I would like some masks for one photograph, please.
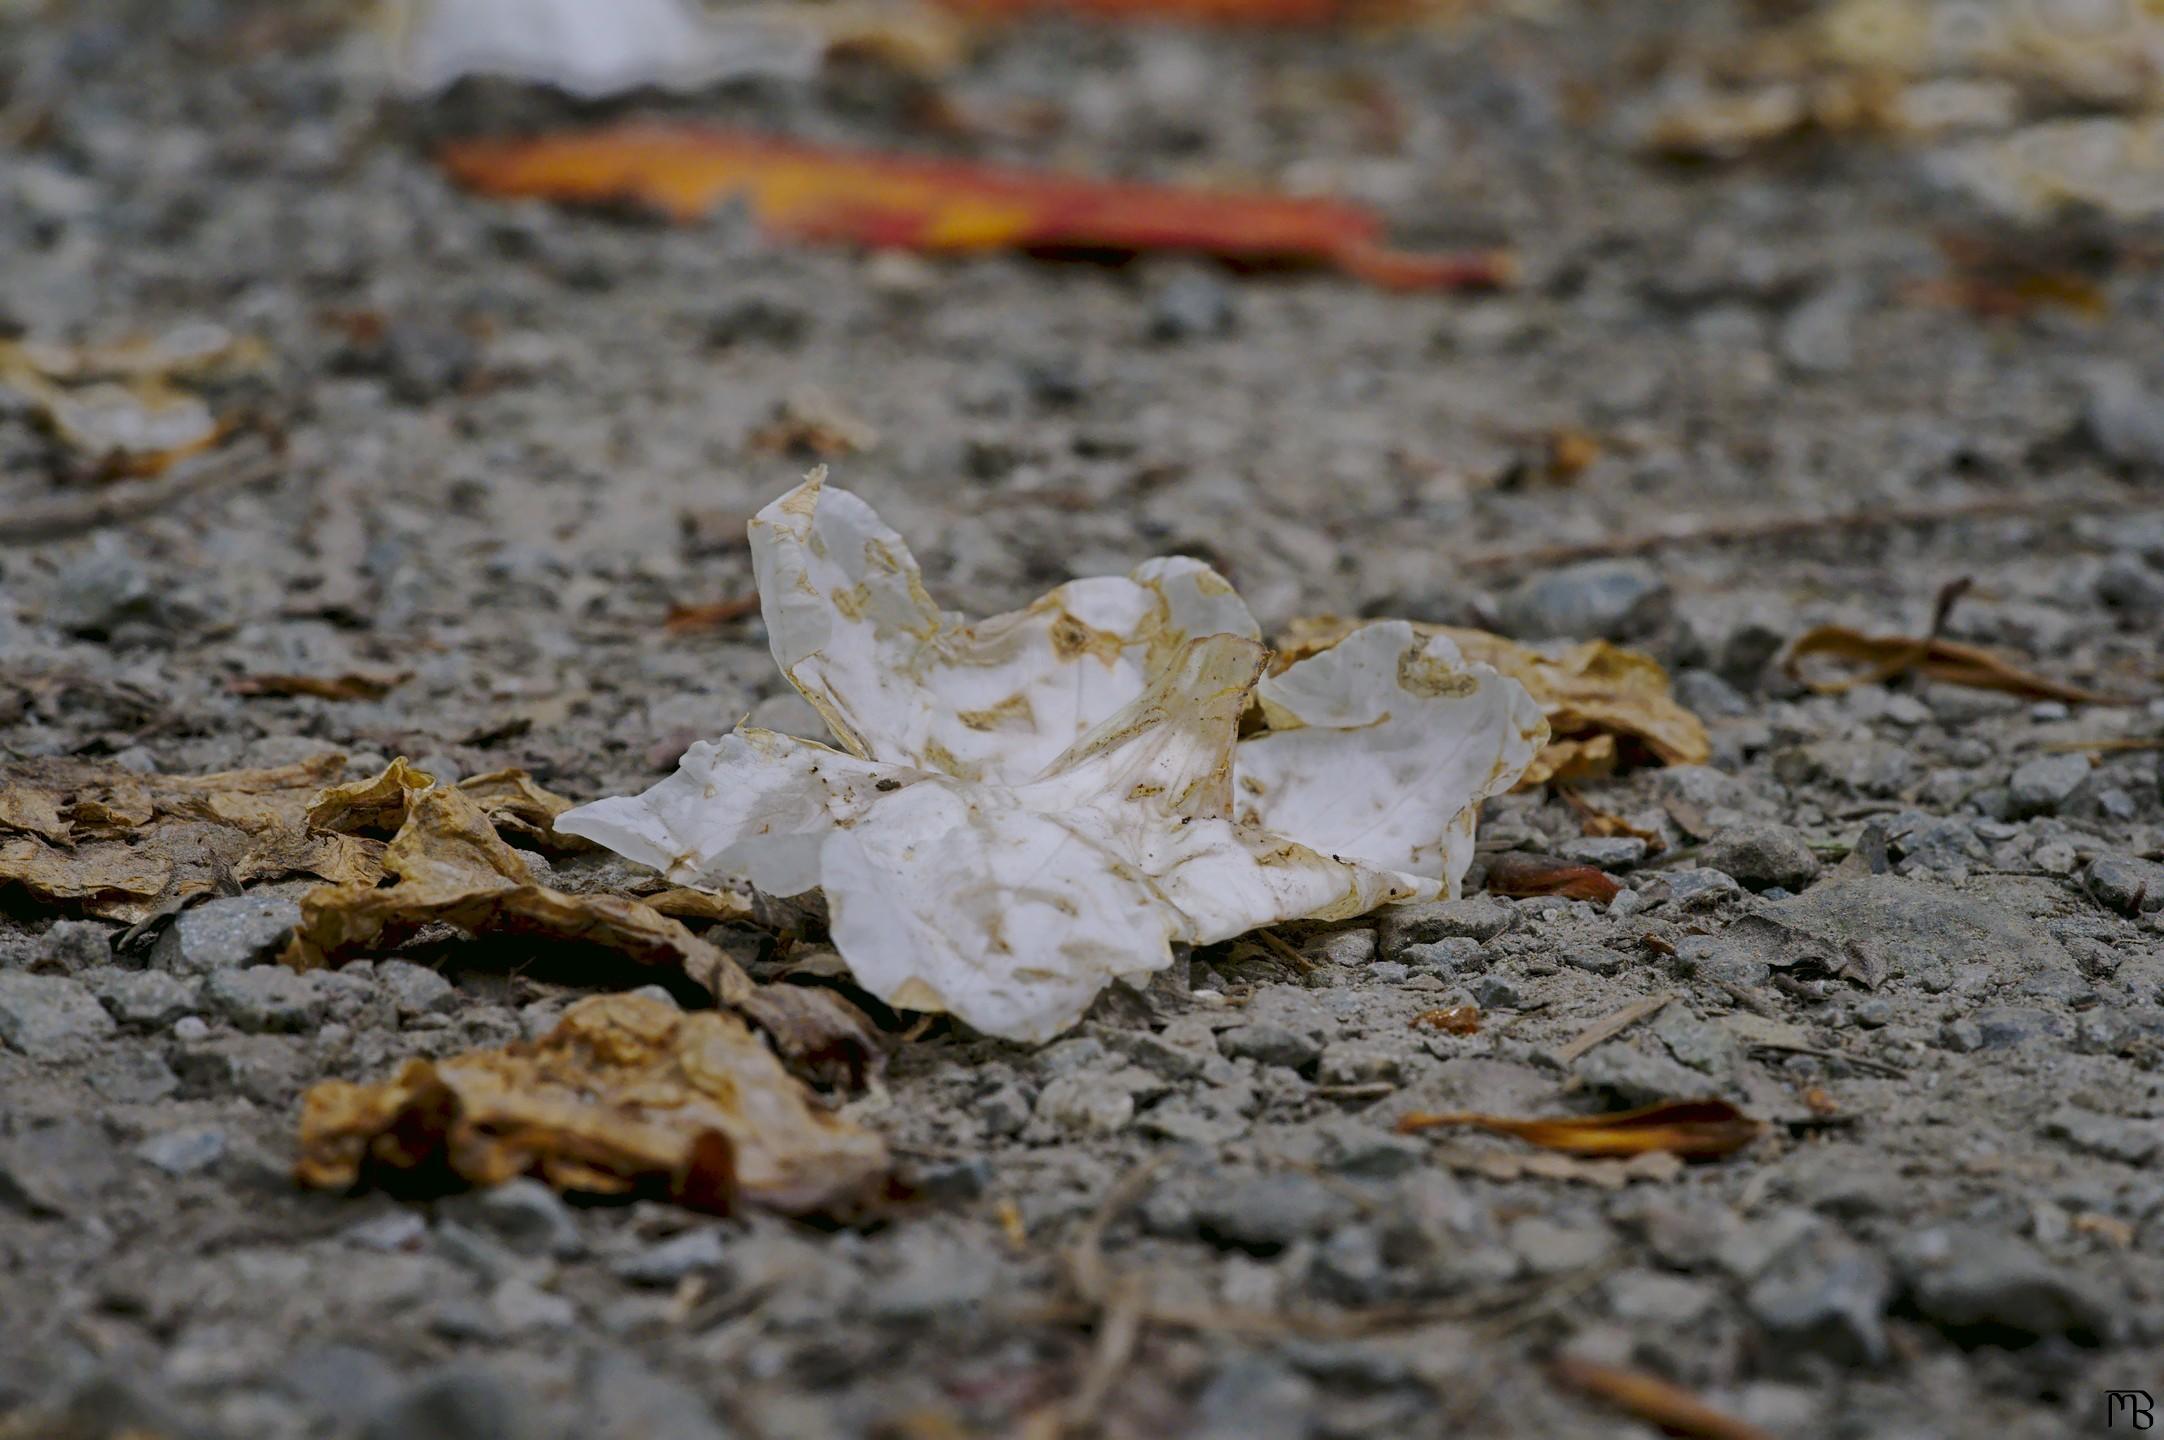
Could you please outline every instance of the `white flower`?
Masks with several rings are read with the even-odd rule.
[[[1281,920],[1354,916],[1391,901],[1453,895],[1469,861],[1478,802],[1512,784],[1547,738],[1540,711],[1523,687],[1400,622],[1377,623],[1268,679],[1254,622],[1222,576],[1193,559],[1153,560],[1126,577],[1073,581],[1017,613],[970,625],[933,604],[906,545],[861,501],[813,477],[753,520],[752,543],[764,614],[782,671],[820,712],[847,753],[753,728],[690,749],[676,774],[639,796],[604,800],[558,817],[558,830],[594,840],[692,885],[739,880],[778,895],[825,888],[836,946],[862,986],[896,1007],[949,1011],[985,1033],[1037,1042],[1070,1027],[1112,979],[1140,982],[1169,963],[1173,942],[1212,943]],[[1242,741],[1237,733],[1251,700],[1259,700],[1267,729]]]

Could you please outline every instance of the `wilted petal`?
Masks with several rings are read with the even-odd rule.
[[[1261,681],[1257,692],[1269,729],[1240,743],[1234,759],[1241,819],[1344,860],[1441,882],[1453,895],[1472,856],[1472,813],[1482,799],[1508,788],[1545,742],[1548,727],[1526,689],[1484,665],[1467,665],[1452,642],[1440,636],[1421,637],[1404,621],[1367,625],[1333,647]]]
[[[907,545],[863,501],[815,476],[754,518],[751,539],[762,604],[777,662],[846,748],[863,756],[975,780],[1016,783],[1028,780],[1098,722],[1130,702],[1191,636],[1223,632],[1254,638],[1260,632],[1229,584],[1203,563],[1182,556],[1148,562],[1128,577],[1087,578],[1060,587],[1023,610],[970,625],[933,603]]]
[[[715,742],[701,742],[688,749],[675,773],[639,795],[606,799],[570,810],[554,821],[558,833],[582,837],[662,871],[678,883],[710,886],[727,879],[741,879],[773,895],[795,895],[819,885],[819,847],[836,826],[857,823],[880,797],[929,777],[907,769],[868,762],[813,743],[759,729],[741,729]]]

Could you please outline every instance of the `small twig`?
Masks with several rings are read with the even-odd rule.
[[[113,485],[88,496],[18,508],[0,518],[0,547],[25,545],[62,539],[115,525],[128,524],[189,499],[232,488],[241,488],[277,477],[282,459],[267,448],[256,448],[246,453],[226,451],[185,460],[159,481]]]
[[[1303,974],[1311,973],[1319,968],[1318,964],[1301,953],[1271,929],[1263,929],[1253,933],[1266,945],[1278,953]]]
[[[1095,1426],[1113,1385],[1119,1380],[1135,1350],[1147,1311],[1144,1283],[1136,1276],[1122,1279],[1117,1292],[1103,1311],[1088,1369],[1063,1414],[1064,1426],[1084,1432]]]
[[[1668,1005],[1674,996],[1663,994],[1632,1003],[1595,1022],[1554,1053],[1566,1066],[1594,1047],[1615,1037],[1639,1022],[1655,1014]]]
[[[1893,1078],[1904,1078],[1907,1072],[1901,1066],[1848,1052],[1760,1039],[1749,1045],[1751,1052],[1768,1051],[1781,1054],[1798,1054],[1826,1060],[1845,1062],[1860,1069]]]

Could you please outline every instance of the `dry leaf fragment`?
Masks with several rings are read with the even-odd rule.
[[[1583,1116],[1519,1119],[1472,1112],[1437,1113],[1415,1112],[1401,1117],[1396,1127],[1401,1134],[1434,1128],[1464,1127],[1519,1138],[1542,1148],[1581,1156],[1620,1156],[1662,1150],[1692,1161],[1722,1158],[1752,1143],[1765,1127],[1721,1099],[1664,1102],[1632,1110]]]
[[[1527,687],[1548,720],[1552,739],[1521,778],[1517,788],[1606,777],[1623,761],[1619,739],[1641,746],[1664,764],[1704,764],[1712,750],[1702,721],[1673,698],[1666,672],[1650,655],[1601,640],[1530,648],[1485,631],[1412,622],[1417,633],[1446,636],[1468,661],[1488,665]],[[1332,615],[1293,620],[1279,644],[1278,667],[1331,648],[1360,623]]]
[[[2034,674],[1981,647],[1940,637],[1867,636],[1846,626],[1824,625],[1808,631],[1793,642],[1781,662],[1786,673],[1821,693],[1838,694],[1864,683],[1876,683],[1913,671],[1938,682],[2010,693],[2032,699],[2052,699],[2075,704],[2122,705],[2136,702]],[[1813,677],[1806,674],[1805,660],[1824,656],[1854,667],[1845,675]]]
[[[1463,1004],[1424,1011],[1413,1017],[1412,1026],[1438,1030],[1448,1034],[1464,1036],[1477,1033],[1480,1027],[1481,1013],[1477,1005]]]
[[[591,850],[590,842],[555,831],[554,820],[574,807],[572,801],[541,786],[523,769],[505,769],[474,776],[460,782],[457,788],[477,802],[497,832],[530,848],[552,855]]]
[[[760,604],[756,594],[714,602],[672,605],[665,616],[664,629],[669,635],[681,635],[719,628],[758,613]]]
[[[1521,852],[1505,852],[1490,858],[1485,887],[1491,893],[1520,898],[1546,894],[1604,905],[1613,900],[1622,888],[1618,882],[1597,867]]]
[[[740,198],[768,231],[787,238],[939,253],[1051,250],[1108,252],[1193,251],[1241,262],[1327,264],[1385,288],[1411,290],[1490,288],[1511,282],[1515,267],[1504,253],[1414,255],[1387,249],[1378,216],[1349,202],[1259,194],[1212,193],[877,153],[834,150],[770,136],[697,127],[631,124],[525,140],[472,140],[449,146],[441,160],[459,182],[486,195],[592,203],[639,202],[686,222],[702,219],[726,201]]]
[[[889,1154],[879,1137],[818,1106],[754,1032],[725,1011],[684,1013],[669,1004],[636,995],[590,997],[568,1008],[555,1030],[541,1039],[431,1062],[412,1060],[390,1081],[371,1086],[331,1080],[303,1097],[297,1177],[306,1185],[334,1190],[362,1186],[429,1193],[534,1174],[561,1190],[595,1196],[661,1195],[697,1209],[729,1214],[743,1201],[790,1214],[855,1215],[879,1198],[889,1171]]]
[[[230,693],[248,696],[308,697],[332,700],[372,700],[382,698],[410,677],[410,672],[377,673],[347,672],[334,676],[315,676],[281,673],[261,673],[242,676],[228,682],[227,688]]]
[[[354,837],[318,833],[307,824],[308,807],[324,782],[343,766],[343,757],[333,754],[278,769],[225,772],[194,777],[141,774],[108,764],[52,759],[0,766],[0,884],[15,883],[42,901],[63,903],[95,916],[138,924],[166,902],[205,891],[220,883],[312,874],[324,879],[370,883],[380,872],[377,844]]]
[[[262,363],[263,349],[212,324],[182,325],[165,335],[100,345],[67,346],[33,341],[0,341],[0,388],[20,394],[64,443],[100,465],[107,478],[153,475],[217,443],[228,428],[187,384],[253,369]]]
[[[1714,1408],[1694,1394],[1673,1383],[1647,1373],[1604,1365],[1568,1355],[1556,1358],[1552,1368],[1559,1381],[1594,1396],[1671,1435],[1690,1440],[1775,1440],[1769,1431]]]

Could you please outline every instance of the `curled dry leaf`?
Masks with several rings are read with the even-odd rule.
[[[219,884],[309,875],[333,881],[370,885],[381,872],[381,844],[362,837],[321,831],[309,823],[309,807],[326,780],[343,768],[343,756],[330,754],[290,766],[188,777],[135,773],[110,764],[54,759],[21,762],[0,768],[0,883],[18,884],[38,900],[67,904],[89,915],[138,924],[167,903],[210,890]]]
[[[1710,1099],[1664,1102],[1632,1110],[1592,1115],[1521,1119],[1471,1112],[1439,1113],[1414,1112],[1401,1117],[1396,1128],[1402,1134],[1436,1128],[1470,1128],[1518,1138],[1545,1149],[1581,1156],[1626,1156],[1661,1150],[1692,1161],[1722,1158],[1753,1142],[1765,1127],[1724,1100]]]
[[[215,445],[227,428],[191,384],[260,368],[263,348],[211,324],[192,324],[159,336],[100,345],[68,346],[29,341],[0,341],[0,389],[20,394],[64,444],[97,464],[111,478],[159,474],[176,462]]]
[[[1626,757],[1619,741],[1644,750],[1664,764],[1703,764],[1711,757],[1710,740],[1699,718],[1673,698],[1667,672],[1648,654],[1600,640],[1530,647],[1484,631],[1411,622],[1417,634],[1447,637],[1466,660],[1489,666],[1522,684],[1540,705],[1553,737],[1517,783],[1521,790],[1552,781],[1594,780],[1613,772]],[[1276,665],[1282,667],[1330,649],[1361,623],[1332,615],[1293,620],[1280,644]]]
[[[1477,1005],[1463,1004],[1424,1011],[1414,1017],[1411,1023],[1416,1027],[1434,1029],[1448,1034],[1464,1036],[1477,1033],[1480,1027],[1481,1013]]]
[[[767,231],[797,240],[956,254],[997,250],[1118,252],[1191,251],[1247,263],[1328,265],[1385,288],[1412,290],[1491,288],[1512,282],[1516,266],[1503,252],[1419,256],[1387,249],[1379,216],[1351,203],[1267,194],[1212,193],[880,153],[834,150],[770,136],[683,125],[629,124],[531,139],[466,141],[448,147],[440,158],[457,181],[485,195],[592,203],[643,203],[683,222],[702,220],[727,201],[741,200]]]
[[[2075,704],[2123,705],[2136,702],[2045,677],[2022,668],[1984,648],[1939,637],[1867,636],[1846,626],[1828,625],[1811,629],[1792,643],[1782,660],[1785,672],[1821,693],[1838,694],[1864,683],[1876,683],[1912,672],[1943,683],[2005,692],[2033,699],[2052,699]],[[1805,662],[1821,658],[1833,660],[1851,668],[1838,675],[1810,674]]]
[[[1620,883],[1596,867],[1520,852],[1507,852],[1490,857],[1485,887],[1491,893],[1520,898],[1532,896],[1551,895],[1605,905],[1620,893]]]
[[[297,1178],[315,1188],[368,1186],[426,1195],[533,1174],[561,1190],[599,1197],[663,1196],[692,1208],[726,1214],[747,1203],[792,1214],[856,1215],[880,1196],[890,1161],[880,1137],[817,1105],[753,1030],[725,1011],[684,1013],[667,1003],[636,995],[590,997],[569,1008],[554,1031],[540,1039],[437,1061],[410,1060],[394,1079],[374,1086],[331,1080],[303,1097]]]
[[[1216,942],[1286,919],[1348,917],[1392,900],[1452,894],[1469,861],[1478,802],[1510,784],[1546,735],[1535,705],[1520,687],[1401,623],[1368,626],[1328,653],[1265,680],[1253,622],[1225,580],[1193,559],[1154,560],[1125,577],[1072,581],[1021,612],[972,624],[937,609],[904,542],[861,501],[814,476],[754,519],[751,540],[771,644],[782,671],[826,720],[842,751],[752,728],[690,748],[676,774],[643,794],[584,805],[557,824],[691,885],[737,880],[781,896],[824,887],[836,946],[861,985],[895,1007],[950,1011],[988,1034],[1041,1041],[1073,1024],[1108,982],[1141,979],[1170,963],[1173,942]],[[1268,727],[1242,740],[1238,727],[1253,698]]]
[[[1600,1364],[1567,1354],[1554,1360],[1552,1370],[1559,1382],[1596,1397],[1681,1440],[1774,1440],[1770,1432],[1737,1417],[1716,1409],[1691,1392],[1667,1380],[1643,1372]]]
[[[281,673],[259,673],[238,677],[228,683],[229,693],[247,696],[306,697],[333,700],[371,700],[383,698],[410,677],[410,672],[375,673],[347,672],[333,676],[316,676]]]
[[[430,784],[401,760],[373,779],[329,791],[317,805],[325,824],[380,824],[399,806],[399,829],[382,853],[380,875],[394,882],[322,886],[302,898],[302,920],[282,958],[297,970],[335,965],[397,945],[432,923],[448,924],[472,934],[518,936],[568,943],[618,954],[637,964],[680,970],[766,1030],[785,1056],[852,1082],[878,1063],[878,1036],[862,1013],[830,991],[758,986],[719,948],[639,900],[612,894],[569,895],[535,881],[526,860],[497,833],[493,814],[522,825],[520,805],[559,803],[518,771],[476,778],[472,790]]]

